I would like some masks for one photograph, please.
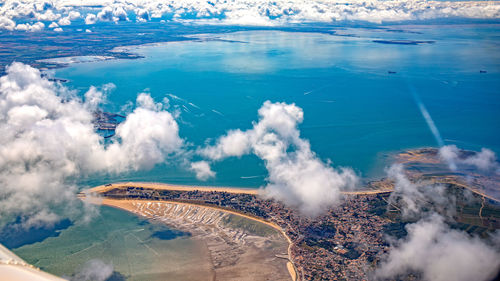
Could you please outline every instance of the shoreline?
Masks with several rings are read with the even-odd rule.
[[[293,243],[291,239],[279,225],[257,217],[220,207],[206,205],[189,202],[183,202],[168,200],[129,199],[111,199],[103,197],[92,199],[92,195],[98,195],[104,193],[116,188],[132,187],[156,190],[185,191],[222,192],[237,194],[247,194],[256,196],[262,193],[262,189],[237,187],[231,187],[227,186],[223,187],[213,186],[181,185],[153,182],[117,182],[98,186],[88,189],[80,193],[79,197],[83,200],[87,195],[91,195],[90,199],[92,203],[105,205],[111,207],[118,208],[129,212],[133,212],[128,205],[131,203],[158,202],[174,204],[186,206],[195,206],[215,210],[249,219],[266,225],[280,232],[282,236],[286,239],[288,244],[287,253],[288,258],[287,269],[291,277],[292,281],[298,280],[299,276],[297,269],[292,258],[292,249]],[[389,193],[393,191],[392,189],[371,189],[367,190],[347,191],[340,192],[344,195],[358,196],[361,195],[372,195]]]
[[[134,213],[134,210],[130,208],[129,204],[138,203],[152,202],[159,203],[165,203],[181,205],[186,206],[194,206],[208,209],[215,210],[234,215],[255,221],[266,225],[280,232],[280,233],[286,240],[288,244],[287,251],[288,259],[286,266],[289,273],[292,281],[297,281],[298,274],[295,265],[292,260],[291,256],[291,252],[292,242],[290,238],[286,233],[280,226],[276,224],[262,219],[238,212],[212,206],[208,206],[200,204],[180,202],[176,201],[162,200],[151,200],[129,199],[118,199],[100,198],[98,202],[91,199],[91,203],[98,204],[106,206],[120,209],[124,210],[128,212]],[[80,200],[85,197],[80,196]],[[99,186],[95,188],[103,187]],[[167,188],[171,188],[169,185]],[[168,190],[174,190],[173,188]],[[102,191],[103,189],[99,190]]]
[[[93,193],[100,193],[108,191],[114,188],[121,188],[130,186],[148,189],[159,190],[184,191],[193,191],[216,192],[224,192],[238,194],[261,195],[262,188],[233,187],[231,186],[213,186],[191,185],[181,185],[164,183],[154,182],[117,182],[114,183],[97,186],[81,192],[86,194]],[[341,194],[346,195],[372,195],[384,193],[389,193],[393,191],[392,189],[369,189],[367,190],[341,191]]]
[[[159,190],[186,191],[192,191],[219,192],[223,192],[241,194],[258,195],[260,189],[251,188],[229,187],[208,186],[188,185],[180,185],[164,183],[150,182],[119,182],[108,184],[102,185],[83,191],[86,193],[99,193],[108,191],[114,188],[121,188],[127,186],[131,186],[149,189]]]
[[[100,204],[134,213],[130,207],[130,203],[135,203],[154,202],[175,204],[185,206],[193,206],[215,210],[252,220],[266,225],[278,231],[286,240],[288,244],[287,251],[287,260],[286,267],[292,281],[299,281],[299,275],[296,267],[293,261],[292,254],[292,249],[293,243],[291,239],[281,227],[276,224],[263,219],[239,212],[219,207],[187,202],[183,202],[168,200],[129,199],[111,199],[103,197],[97,198],[92,198],[92,195],[97,195],[101,194],[116,188],[133,187],[157,190],[184,191],[224,192],[236,194],[247,194],[256,196],[262,193],[262,189],[235,187],[201,186],[195,185],[181,185],[153,182],[117,182],[98,186],[88,189],[79,194],[79,198],[83,200],[87,197],[92,204]],[[389,189],[382,189],[378,190],[369,190],[347,191],[341,193],[344,195],[370,195],[393,192]],[[88,197],[85,195],[91,195]]]

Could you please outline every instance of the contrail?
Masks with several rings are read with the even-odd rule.
[[[409,87],[420,111],[425,120],[435,139],[439,147],[443,147],[444,146],[444,142],[441,136],[439,131],[434,122],[428,111],[413,87]]]
[[[444,147],[444,142],[439,131],[432,118],[418,94],[413,87],[410,86],[410,90],[414,98],[421,113],[425,120],[435,139],[437,143],[440,148]],[[453,159],[445,159],[450,169],[450,170],[455,171],[457,170],[457,166]]]

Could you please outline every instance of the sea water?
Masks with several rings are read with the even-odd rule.
[[[77,222],[55,235],[37,243],[23,245],[12,249],[16,254],[29,263],[55,275],[70,277],[85,270],[85,264],[92,260],[99,261],[100,266],[91,268],[93,272],[105,271],[108,266],[114,270],[110,279],[115,281],[126,280],[146,281],[159,280],[208,280],[211,275],[211,266],[206,248],[199,240],[195,240],[187,233],[172,229],[161,223],[152,223],[125,211],[104,206],[100,210],[100,214],[87,223]]]
[[[79,90],[81,94],[92,85],[114,84],[117,88],[108,96],[109,102],[105,106],[109,111],[119,111],[127,102],[134,101],[138,93],[149,92],[158,102],[166,96],[180,111],[180,134],[193,150],[231,129],[248,129],[257,118],[257,111],[265,101],[294,103],[304,110],[304,122],[299,126],[302,137],[310,141],[312,148],[323,161],[331,160],[334,166],[351,167],[363,177],[382,176],[385,164],[383,160],[387,153],[412,148],[437,145],[416,104],[413,93],[419,96],[430,113],[447,144],[455,144],[461,148],[478,150],[484,146],[500,153],[500,51],[500,25],[465,25],[425,26],[395,26],[385,29],[351,28],[333,29],[330,34],[309,32],[252,31],[194,36],[205,40],[176,42],[128,48],[146,58],[135,60],[116,60],[74,64],[67,68],[57,70],[56,77],[70,79],[66,86]],[[266,171],[262,161],[253,156],[247,156],[240,159],[229,159],[213,164],[217,177],[203,184],[258,187],[265,184]],[[88,185],[103,183],[116,180],[134,180],[194,184],[199,184],[193,173],[182,167],[170,163],[145,172],[85,180]],[[431,42],[418,44],[382,44],[376,40],[414,40]]]
[[[393,26],[389,29],[344,28],[332,30],[332,34],[306,32],[254,31],[198,36],[201,40],[131,47],[146,58],[135,60],[113,60],[75,64],[56,71],[56,77],[70,79],[66,85],[82,94],[92,85],[115,84],[116,88],[109,96],[105,109],[117,113],[140,92],[148,92],[158,101],[168,97],[172,110],[180,110],[178,121],[181,135],[188,145],[186,149],[194,150],[231,129],[249,129],[258,118],[257,111],[264,101],[295,103],[304,110],[304,121],[299,127],[302,137],[309,140],[314,151],[324,161],[331,160],[334,167],[343,166],[354,168],[362,177],[383,176],[384,155],[409,148],[437,145],[416,104],[414,94],[425,104],[447,144],[455,144],[461,148],[477,150],[484,146],[500,153],[500,51],[499,25]],[[77,271],[89,260],[97,258],[114,265],[116,279],[147,280],[186,276],[186,272],[201,273],[206,257],[189,237],[174,235],[166,240],[162,235],[174,231],[162,229],[123,211],[102,207],[100,216],[86,225],[75,223],[42,241],[17,247],[14,252],[36,266],[59,275],[69,275]],[[232,158],[213,164],[217,177],[201,184],[257,187],[265,184],[266,171],[262,161],[252,155],[239,158]],[[81,180],[81,186],[91,186],[115,181],[139,180],[187,184],[200,184],[186,168],[171,161],[152,170],[120,175],[101,175]],[[378,43],[373,40],[403,40],[434,41],[415,45]]]

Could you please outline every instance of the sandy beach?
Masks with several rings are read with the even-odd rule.
[[[225,209],[209,206],[161,200],[156,201],[144,200],[111,199],[103,198],[100,203],[107,206],[118,208],[155,220],[160,220],[177,228],[189,231],[207,243],[207,247],[212,255],[212,261],[214,265],[214,280],[266,280],[267,276],[274,276],[275,280],[296,280],[297,276],[294,265],[290,261],[290,239],[279,226],[261,219]],[[239,229],[229,227],[224,223],[230,214],[265,225],[279,231],[282,242],[278,242],[277,234],[266,237],[258,237],[258,235],[243,232]],[[282,247],[273,250],[268,248],[270,244],[285,243]],[[280,256],[283,250],[287,251],[288,259],[283,260]],[[284,278],[283,272],[287,272],[288,277]],[[236,260],[226,261],[237,256]],[[218,268],[217,264],[225,264]],[[246,271],[246,276],[240,274]],[[238,273],[238,277],[233,276]],[[262,264],[265,259],[266,263]]]
[[[118,182],[120,183],[115,183],[98,186],[90,189],[86,190],[87,193],[102,193],[110,190],[114,188],[119,188],[129,186],[140,187],[149,189],[164,190],[191,191],[197,190],[211,192],[209,191],[219,192],[223,192],[239,194],[259,195],[260,189],[253,188],[231,187],[206,186],[188,185],[178,185],[162,183],[146,182]],[[345,195],[372,195],[376,194],[392,192],[394,189],[382,189],[378,190],[367,190],[345,191],[340,192]]]
[[[135,199],[120,199],[98,198],[96,203],[126,210],[134,213],[138,213],[137,206],[146,202],[152,203],[173,204],[186,207],[193,206],[200,208],[222,212],[234,215],[260,223],[268,226],[279,231],[288,243],[288,247],[287,252],[288,260],[286,267],[293,281],[297,280],[298,276],[294,265],[291,261],[291,247],[292,243],[290,239],[282,228],[276,224],[262,219],[223,208],[175,201],[158,200],[154,201]],[[146,182],[121,182],[98,186],[87,190],[84,194],[99,194],[107,192],[117,188],[136,187],[148,189],[159,190],[188,191],[223,192],[239,194],[259,195],[260,190],[256,189],[232,187],[200,186],[177,185],[161,183]],[[392,192],[392,190],[384,188],[379,190],[362,190],[341,192],[348,196],[371,195]],[[92,196],[88,196],[90,200],[94,200]],[[139,213],[140,215],[147,216],[147,214]]]
[[[105,192],[114,188],[118,188],[126,186],[130,186],[146,188],[150,189],[167,190],[192,191],[197,190],[202,191],[229,192],[227,193],[247,194],[256,195],[259,193],[259,189],[232,187],[201,186],[193,185],[194,186],[182,185],[177,185],[161,183],[147,182],[118,182],[120,183],[115,183],[98,186],[90,189],[85,192],[92,193],[100,193]]]

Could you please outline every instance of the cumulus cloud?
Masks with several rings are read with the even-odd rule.
[[[15,28],[16,30],[23,31],[35,32],[43,30],[45,26],[44,24],[40,22],[37,22],[32,25],[28,24],[30,23],[22,24],[18,24]]]
[[[70,281],[104,281],[108,279],[112,275],[113,271],[113,264],[108,264],[98,259],[93,259],[84,264],[81,270],[72,277],[71,276]]]
[[[407,236],[399,240],[392,241],[389,253],[381,258],[382,260],[374,274],[375,279],[384,280],[397,278],[410,273],[417,274],[427,281],[456,280],[462,281],[471,280],[487,281],[492,279],[497,273],[500,267],[500,250],[496,242],[500,237],[500,232],[495,233],[487,239],[483,239],[470,235],[463,231],[450,228],[446,221],[451,221],[456,207],[454,199],[446,192],[442,186],[428,185],[411,182],[405,175],[402,165],[395,165],[388,170],[388,175],[395,181],[395,190],[388,201],[392,204],[396,203],[402,213],[404,219],[410,219],[417,222],[406,225]]]
[[[485,172],[489,172],[500,173],[500,166],[497,160],[496,154],[492,151],[483,147],[480,152],[475,153],[471,155],[467,155],[463,153],[454,145],[448,145],[440,148],[439,155],[441,159],[448,163],[451,170],[456,170],[460,167],[472,167],[480,171]]]
[[[90,25],[95,24],[97,21],[97,16],[93,14],[90,13],[86,15],[85,20],[85,24]]]
[[[407,225],[408,236],[392,245],[389,254],[376,272],[376,276],[380,279],[394,278],[409,272],[421,273],[423,280],[432,281],[445,281],[449,280],[464,281],[472,280],[485,281],[492,280],[498,272],[500,265],[500,253],[497,247],[490,241],[485,241],[461,231],[449,228],[441,216],[434,214],[429,217],[421,220],[416,223]]]
[[[206,161],[197,161],[199,162],[195,162],[191,163],[190,169],[195,172],[196,176],[196,178],[203,181],[208,179],[211,178],[215,177],[216,173],[212,171],[210,166],[208,162]]]
[[[426,212],[438,212],[442,214],[445,214],[450,217],[455,214],[455,202],[456,198],[446,193],[446,187],[439,184],[429,184],[418,182],[415,183],[409,180],[405,174],[403,165],[399,164],[394,164],[387,171],[388,177],[394,181],[394,190],[389,198],[389,202],[398,206],[404,219],[418,219],[426,215]]]
[[[137,21],[140,21],[145,22],[149,20],[150,20],[150,16],[148,10],[138,8],[140,9],[136,9],[135,12],[137,19]]]
[[[77,11],[70,11],[68,14],[68,18],[72,21],[79,19],[81,16],[81,14]]]
[[[45,215],[36,219],[42,224],[44,217],[49,224],[54,218],[54,209],[61,210],[58,214],[71,215],[79,213],[75,209],[77,188],[73,182],[76,177],[97,173],[121,172],[150,168],[158,163],[166,161],[182,149],[183,141],[178,134],[178,126],[173,116],[147,94],[139,95],[135,108],[117,128],[115,137],[105,144],[101,136],[94,131],[93,115],[98,103],[105,99],[105,94],[92,87],[85,95],[85,100],[78,99],[67,89],[42,77],[37,69],[20,63],[14,63],[6,68],[6,75],[0,78],[0,164],[0,217],[4,220],[21,215],[26,221],[45,211]],[[111,86],[103,86],[104,91]]]
[[[463,18],[482,19],[500,19],[500,4],[493,1],[462,1],[450,2],[418,0],[410,1],[388,0],[357,1],[334,0],[330,1],[314,0],[295,1],[281,0],[237,0],[233,1],[217,0],[212,1],[180,0],[108,0],[98,2],[105,7],[95,16],[87,14],[86,19],[87,24],[95,24],[95,19],[112,22],[128,20],[128,15],[135,15],[136,21],[148,21],[152,19],[168,20],[201,23],[264,26],[314,22],[330,23],[358,21],[376,23],[408,21],[423,21],[431,19]],[[0,15],[12,20],[19,18],[30,19],[35,19],[39,21],[54,21],[58,19],[69,10],[69,20],[73,21],[77,18],[75,13],[88,13],[82,6],[89,4],[84,1],[79,2],[62,0],[54,0],[48,6],[45,0],[6,0],[0,8]]]
[[[39,21],[54,21],[59,19],[60,17],[61,19],[61,14],[57,13],[53,13],[55,12],[51,10],[48,10],[44,13],[35,13],[35,18]]]
[[[104,104],[106,102],[108,93],[116,88],[116,87],[113,83],[110,83],[103,85],[100,90],[96,87],[95,86],[91,86],[89,90],[84,94],[85,103],[84,104],[85,108],[91,111],[96,111],[100,105]]]
[[[15,29],[16,23],[12,20],[4,16],[0,16],[0,29],[3,29],[11,31]]]
[[[114,22],[121,21],[128,21],[127,13],[123,7],[119,5],[115,5],[114,7],[109,6],[105,7],[97,14],[97,18],[101,21],[116,21]]]
[[[261,193],[266,197],[274,198],[299,209],[307,215],[314,216],[339,203],[341,198],[341,189],[354,187],[357,183],[357,177],[351,169],[343,168],[337,170],[319,159],[311,149],[308,141],[300,137],[300,132],[297,127],[303,120],[303,110],[294,104],[278,103],[272,103],[267,100],[258,111],[259,121],[253,123],[253,128],[245,131],[233,130],[217,139],[216,144],[200,149],[200,154],[212,160],[221,160],[228,157],[239,157],[246,154],[252,153],[264,161],[268,173],[267,184]]]
[[[60,26],[64,26],[71,25],[71,19],[70,21],[69,17],[63,17],[65,18],[61,18],[58,22],[58,23]]]

